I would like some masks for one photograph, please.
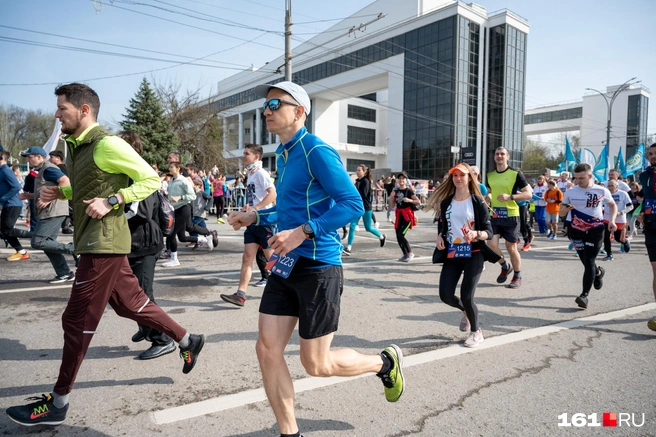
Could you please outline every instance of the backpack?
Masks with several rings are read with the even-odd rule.
[[[160,201],[159,206],[158,212],[159,224],[163,234],[166,237],[172,235],[175,222],[175,211],[172,205],[163,195],[159,190],[158,195]]]

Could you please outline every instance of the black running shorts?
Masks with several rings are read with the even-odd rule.
[[[275,233],[275,229],[271,226],[263,226],[249,225],[244,233],[244,244],[255,243],[262,247],[264,249],[270,248],[268,241]]]
[[[646,228],[644,232],[645,238],[645,246],[646,246],[650,262],[656,262],[656,230],[651,230],[653,229]]]
[[[270,275],[260,303],[259,313],[278,316],[291,316],[299,318],[299,334],[301,338],[306,339],[318,338],[337,331],[340,312],[340,300],[343,289],[343,277],[342,266],[327,266],[320,268],[311,268],[295,265],[289,277],[285,279],[275,274]]]
[[[508,242],[512,243],[516,243],[520,238],[520,217],[509,217],[507,218],[503,218],[491,219],[491,223],[494,235],[499,235],[503,238]]]

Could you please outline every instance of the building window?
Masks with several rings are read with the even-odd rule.
[[[347,159],[347,171],[350,172],[355,172],[358,165],[365,165],[371,169],[375,169],[375,161],[364,160],[356,159]]]
[[[376,129],[370,129],[352,126],[347,126],[347,143],[368,146],[375,146],[376,133]]]
[[[360,96],[358,97],[360,98],[373,101],[377,101],[377,93],[372,93],[368,94]]]
[[[371,122],[376,122],[376,111],[377,110],[349,104],[348,107],[348,111],[347,116],[349,118]]]
[[[532,114],[525,115],[525,124],[531,124],[566,120],[582,118],[582,107],[578,107],[569,109]]]

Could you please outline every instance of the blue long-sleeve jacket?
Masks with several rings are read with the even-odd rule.
[[[323,262],[330,265],[341,265],[342,244],[336,230],[365,214],[361,197],[345,169],[337,152],[317,137],[311,134],[303,126],[287,144],[282,144],[276,149],[278,177],[276,188],[277,196],[275,207],[256,212],[257,225],[277,224],[278,231],[291,230],[309,221],[315,235],[314,240],[306,240],[292,252],[304,257]]]
[[[7,207],[22,206],[23,204],[18,197],[19,192],[21,188],[20,183],[11,169],[8,165],[4,164],[0,167],[0,205],[3,207]]]

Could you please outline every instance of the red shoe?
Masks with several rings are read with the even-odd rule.
[[[528,251],[531,247],[531,246],[528,242],[526,243],[525,243],[523,247],[522,246],[521,251]]]

